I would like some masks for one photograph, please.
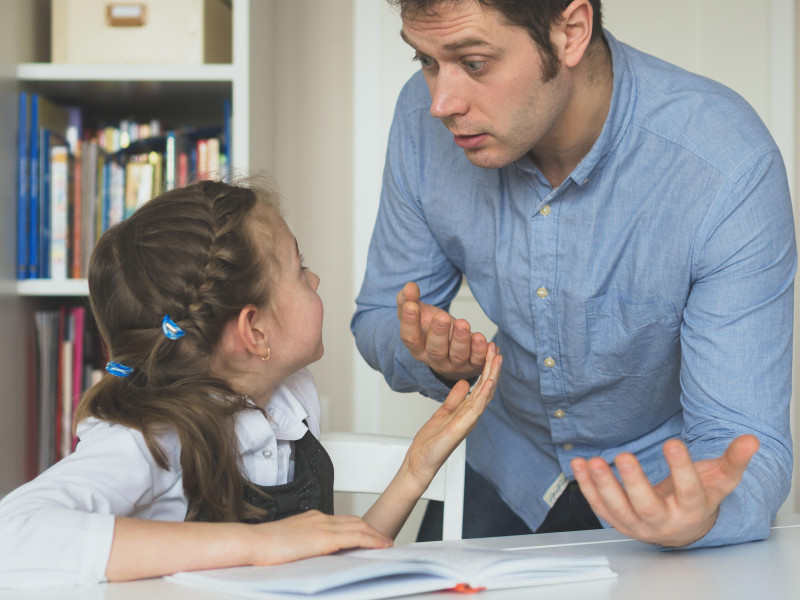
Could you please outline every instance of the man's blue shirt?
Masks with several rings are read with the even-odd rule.
[[[380,208],[352,328],[362,355],[397,391],[417,391],[441,401],[450,390],[424,365],[411,357],[399,338],[395,296],[407,281],[418,282],[424,302],[448,308],[464,276],[483,311],[499,327],[495,339],[505,359],[496,395],[468,440],[469,464],[496,486],[503,499],[534,531],[543,520],[566,479],[573,479],[569,459],[599,455],[610,463],[621,450],[635,453],[653,484],[669,475],[660,445],[678,436],[688,444],[694,460],[719,457],[736,436],[753,432],[762,444],[737,489],[723,502],[716,526],[697,545],[728,544],[766,537],[770,522],[789,491],[792,462],[789,410],[791,387],[793,290],[796,256],[792,210],[784,165],[773,139],[750,106],[729,89],[630,48],[607,35],[613,58],[614,86],[609,114],[597,142],[560,187],[553,189],[527,156],[500,170],[473,167],[441,122],[430,115],[430,93],[420,72],[411,78],[399,96],[389,142]]]

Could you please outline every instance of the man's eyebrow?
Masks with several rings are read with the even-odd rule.
[[[481,38],[471,37],[441,46],[443,50],[451,52],[461,50],[468,47],[485,47],[493,50],[496,47]],[[405,34],[405,33],[401,28],[400,35],[404,42],[416,50],[416,46],[412,42]]]
[[[404,31],[401,29],[399,33],[402,40],[411,47],[416,49],[414,45],[411,41],[406,35]]]

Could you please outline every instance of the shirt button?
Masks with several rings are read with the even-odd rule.
[[[543,299],[547,297],[549,295],[549,291],[544,287],[540,287],[536,292],[537,296]]]
[[[555,366],[555,360],[551,357],[547,357],[544,361],[544,365],[549,368],[551,368]]]
[[[264,449],[263,449],[261,453],[264,458],[267,459],[271,458],[272,454],[272,450],[268,448]]]
[[[548,205],[544,205],[539,211],[541,215],[546,216],[550,214],[551,210],[551,209]]]
[[[570,443],[565,443],[567,444],[563,444],[562,448],[566,451],[570,451],[573,449],[574,445]]]
[[[564,417],[566,413],[561,409],[557,409],[553,414],[556,418],[560,419]]]

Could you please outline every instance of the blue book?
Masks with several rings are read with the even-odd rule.
[[[39,148],[40,142],[38,120],[39,94],[32,94],[30,107],[29,148],[29,204],[28,229],[29,233],[28,242],[28,278],[38,278],[39,229],[39,159],[40,155]]]
[[[28,275],[28,238],[29,234],[28,217],[29,184],[28,173],[29,165],[28,142],[28,94],[21,91],[19,95],[18,124],[18,160],[17,195],[17,279],[26,279]]]
[[[107,157],[103,164],[102,173],[102,187],[101,191],[102,195],[101,207],[102,205],[101,234],[108,229],[110,222],[109,217],[110,205],[111,165],[111,159]]]
[[[57,135],[60,139],[65,139],[68,123],[68,113],[40,94],[32,93],[30,99],[29,154],[29,180],[28,253],[28,278],[48,277],[49,268],[49,189],[42,189],[49,184],[49,145],[50,135]]]
[[[40,127],[39,132],[39,215],[38,274],[39,278],[50,278],[51,231],[51,146],[56,145],[66,145],[66,139],[44,127]]]

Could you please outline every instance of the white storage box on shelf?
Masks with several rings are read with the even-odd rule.
[[[193,65],[231,62],[231,0],[157,0],[114,2],[106,0],[52,0],[51,46],[53,63],[92,64],[150,64]]]

